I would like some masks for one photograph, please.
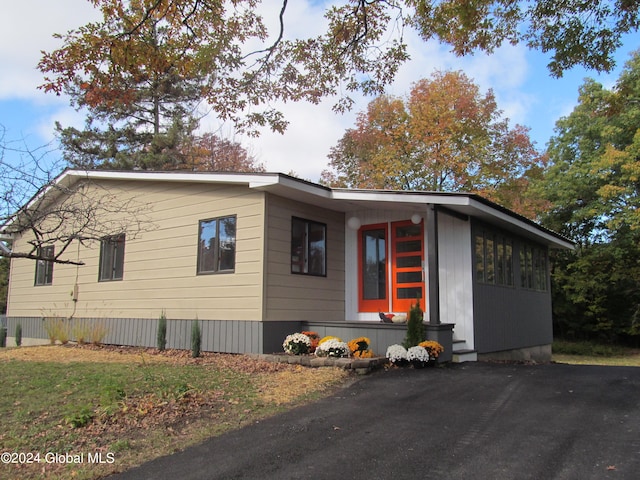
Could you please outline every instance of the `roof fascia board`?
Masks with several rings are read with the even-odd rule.
[[[379,191],[347,190],[343,189],[332,190],[332,198],[337,200],[350,201],[373,202],[426,204],[446,205],[465,206],[469,205],[469,195],[451,194],[445,195],[438,193],[422,192]]]
[[[258,189],[266,189],[277,186],[282,186],[328,198],[330,192],[327,188],[302,180],[277,173],[257,173],[253,174],[243,173],[202,173],[180,172],[140,172],[86,171],[70,170],[69,175],[80,178],[118,180],[163,181],[205,183],[221,183],[247,185],[251,188]]]

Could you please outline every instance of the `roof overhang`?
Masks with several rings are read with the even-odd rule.
[[[367,209],[404,210],[414,212],[427,209],[430,205],[436,205],[465,216],[473,217],[534,240],[551,248],[574,249],[574,243],[558,234],[539,225],[528,219],[477,195],[461,193],[391,191],[383,190],[334,189],[279,173],[182,172],[114,171],[105,170],[95,171],[66,170],[53,183],[65,187],[83,179],[94,180],[196,183],[243,185],[253,189],[264,191],[292,200],[346,213]]]

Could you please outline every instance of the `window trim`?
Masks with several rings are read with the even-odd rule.
[[[53,275],[54,263],[53,261],[38,259],[36,263],[34,286],[48,286],[53,284]],[[53,245],[38,247],[38,254],[43,257],[50,258],[54,258],[55,250]],[[38,280],[42,277],[42,281]],[[40,274],[42,270],[42,276]]]
[[[103,237],[100,246],[99,269],[98,282],[121,281],[124,279],[124,262],[126,238],[125,233]],[[111,264],[109,268],[104,268],[106,267],[105,263],[107,258],[111,258]],[[110,250],[110,257],[105,257],[107,246]],[[120,276],[116,276],[118,271],[119,269],[121,272]],[[106,275],[106,271],[110,271],[110,275]],[[117,255],[118,252],[122,252],[120,256]]]
[[[197,245],[196,274],[201,275],[235,273],[237,247],[237,215],[233,214],[234,215],[226,215],[199,220],[198,224]],[[202,259],[201,261],[202,250],[201,239],[202,225],[205,223],[215,222],[216,228],[216,239],[219,239],[221,220],[230,219],[234,219],[233,253],[233,267],[231,268],[220,269],[220,244],[218,240],[216,240],[216,249],[214,253],[214,270],[207,270],[201,269]]]
[[[291,240],[290,263],[291,274],[298,275],[303,275],[319,277],[327,277],[327,258],[328,242],[327,235],[328,231],[326,223],[316,221],[294,216],[291,217]],[[322,273],[313,272],[309,269],[311,245],[311,239],[309,233],[311,226],[321,227],[323,232],[323,246]],[[294,255],[296,246],[294,242],[294,224],[297,222],[302,222],[304,226],[303,249],[300,255]],[[301,255],[303,259],[294,261],[294,256],[298,257]],[[293,267],[297,265],[301,266],[299,271]]]

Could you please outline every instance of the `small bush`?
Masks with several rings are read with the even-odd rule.
[[[91,327],[88,321],[83,320],[79,320],[73,325],[72,329],[72,335],[75,340],[78,344],[85,344],[89,340],[91,333]]]
[[[51,317],[45,319],[44,323],[44,327],[51,344],[55,344],[57,340],[64,344],[68,343],[71,334],[70,330],[70,326],[68,322],[61,318],[57,317]]]
[[[198,320],[194,320],[192,323],[191,346],[192,353],[192,357],[195,358],[199,357],[201,352],[201,331],[200,326]]]
[[[167,321],[165,312],[163,311],[159,319],[158,325],[157,338],[157,348],[161,351],[165,351],[167,341],[166,337],[167,329]]]
[[[423,323],[423,313],[418,300],[414,305],[412,305],[410,310],[407,325],[407,331],[403,346],[407,349],[411,347],[416,346],[421,342],[425,340],[425,329]]]
[[[0,327],[0,348],[4,348],[6,347],[7,329],[4,327]]]
[[[15,335],[15,341],[17,347],[21,346],[22,342],[22,328],[21,323],[16,324]]]

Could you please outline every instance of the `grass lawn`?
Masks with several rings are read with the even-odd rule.
[[[205,354],[197,359],[191,359],[190,352],[176,351],[160,353],[152,349],[58,346],[11,348],[0,351],[2,378],[0,401],[0,451],[26,454],[12,459],[18,463],[0,463],[0,479],[90,479],[121,471],[162,455],[169,454],[213,436],[242,426],[296,405],[326,395],[347,381],[348,375],[344,370],[329,368],[314,369],[256,361],[240,355]],[[68,453],[74,457],[59,456]]]
[[[554,362],[561,363],[589,365],[630,366],[640,366],[640,350],[611,345],[606,345],[589,342],[554,341],[552,349],[553,353],[552,358]]]

